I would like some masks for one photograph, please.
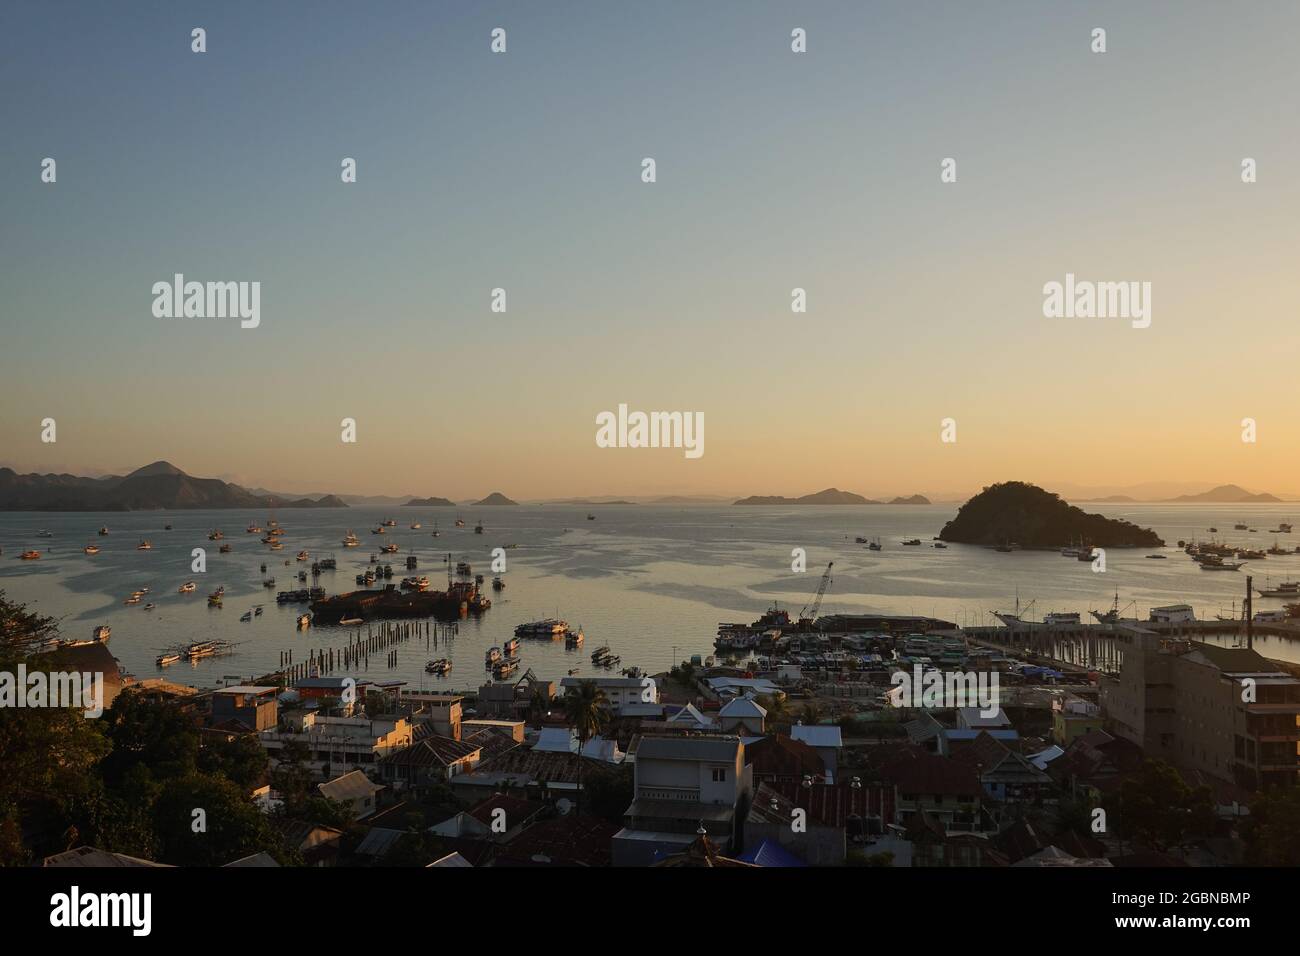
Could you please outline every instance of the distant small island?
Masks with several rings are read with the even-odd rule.
[[[255,494],[240,486],[217,479],[192,477],[167,461],[158,461],[125,475],[99,478],[80,477],[67,474],[20,474],[9,468],[0,468],[0,511],[111,511],[217,509],[263,510],[309,508],[347,508],[347,504],[335,495],[326,495],[317,499],[306,498],[290,499]]]
[[[1172,503],[1280,503],[1282,499],[1267,493],[1252,494],[1239,486],[1232,484],[1215,487],[1208,491],[1198,494],[1182,495],[1168,500]]]
[[[427,497],[425,498],[413,498],[402,505],[402,507],[420,507],[424,508],[433,507],[455,507],[455,503],[448,499],[440,497]]]
[[[499,492],[493,492],[486,497],[472,504],[475,506],[513,506],[519,504]]]
[[[756,505],[881,505],[887,502],[871,499],[849,492],[841,491],[835,488],[829,488],[822,491],[795,498],[780,496],[751,496],[734,502],[735,505],[751,506]],[[887,504],[926,505],[930,504],[929,500],[919,494],[908,497],[896,497]]]
[[[1059,548],[1078,544],[1097,547],[1160,547],[1165,543],[1152,531],[1128,522],[1088,513],[1067,503],[1058,496],[1032,484],[1013,481],[989,486],[962,505],[956,516],[944,526],[938,537],[945,542],[1000,546],[1014,543],[1025,548]]]

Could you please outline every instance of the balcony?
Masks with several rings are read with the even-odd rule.
[[[645,786],[637,788],[637,799],[663,801],[699,801],[701,792],[699,787],[650,787]]]

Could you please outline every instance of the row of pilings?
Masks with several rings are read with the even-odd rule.
[[[390,668],[398,666],[400,645],[424,639],[427,651],[435,649],[441,644],[449,644],[458,634],[459,624],[432,621],[391,622],[369,623],[364,634],[359,629],[349,636],[344,647],[311,648],[305,661],[294,662],[295,653],[291,648],[280,653],[280,670],[289,685],[310,676],[325,676],[339,669],[349,670],[353,669],[368,670],[373,656]]]

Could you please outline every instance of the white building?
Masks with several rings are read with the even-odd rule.
[[[1149,615],[1149,621],[1153,623],[1170,624],[1186,623],[1195,621],[1194,609],[1191,605],[1185,604],[1152,608]]]
[[[659,702],[659,694],[656,682],[650,677],[597,676],[590,678],[566,677],[561,679],[560,684],[562,694],[577,688],[586,681],[593,681],[606,697],[614,713],[618,714],[624,705],[643,704],[655,704]]]

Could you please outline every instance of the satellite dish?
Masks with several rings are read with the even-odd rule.
[[[567,815],[573,807],[573,803],[566,798],[561,797],[556,803],[556,807],[561,815]]]

